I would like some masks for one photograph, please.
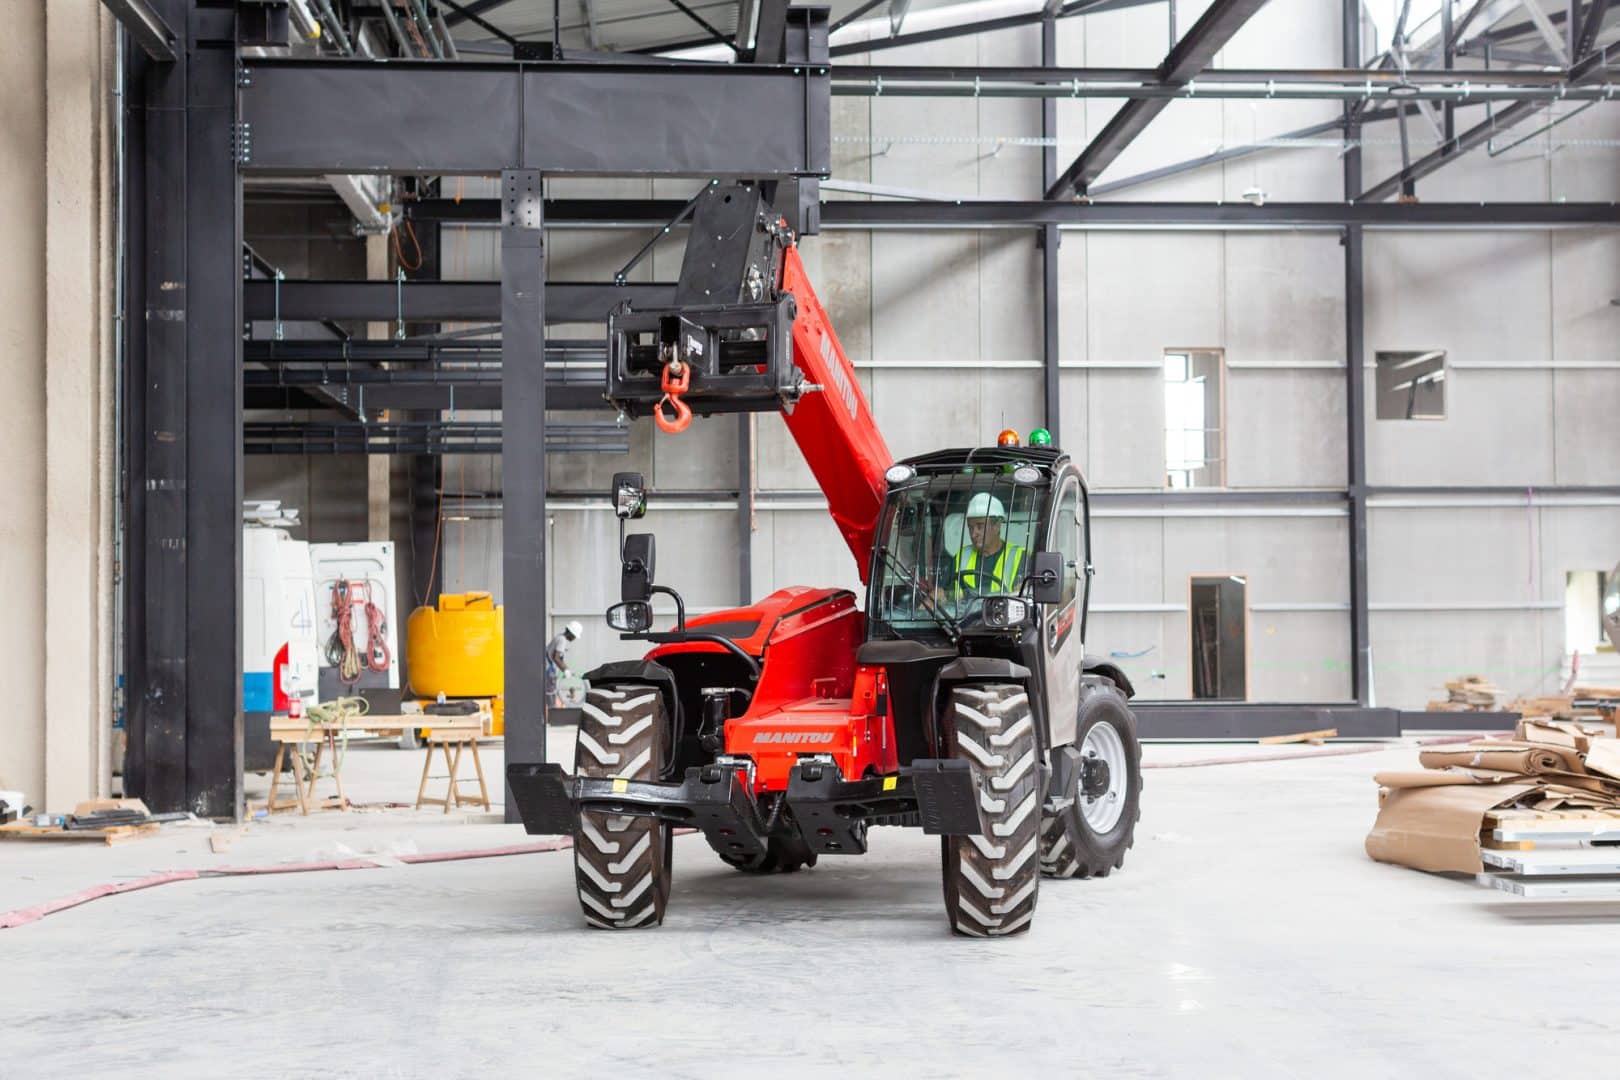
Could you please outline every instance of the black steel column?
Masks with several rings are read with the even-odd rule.
[[[739,580],[738,589],[739,605],[746,606],[752,603],[752,548],[754,505],[754,426],[752,414],[741,412],[738,416],[738,536],[739,551],[738,568]]]
[[[1347,477],[1349,598],[1351,610],[1351,664],[1353,696],[1357,704],[1369,705],[1371,685],[1368,599],[1368,532],[1366,502],[1366,427],[1365,423],[1363,227],[1355,224],[1343,229],[1345,264]],[[1345,197],[1348,202],[1361,190],[1362,177],[1359,122],[1353,107],[1346,107],[1346,148],[1343,158]],[[1343,7],[1343,58],[1346,68],[1360,67],[1360,0],[1345,0]]]
[[[1060,356],[1058,290],[1058,252],[1061,237],[1057,225],[1041,226],[1039,239],[1042,252],[1043,278],[1043,309],[1044,424],[1057,445],[1062,445],[1060,398]],[[1043,190],[1049,189],[1057,179],[1057,147],[1050,141],[1056,138],[1056,98],[1042,98],[1042,137],[1048,141],[1043,147]],[[1042,66],[1056,66],[1056,21],[1050,14],[1042,21]]]
[[[240,286],[242,279],[242,198],[236,156],[250,153],[250,141],[237,138],[234,4],[190,5],[190,55],[187,77],[186,146],[186,345],[185,536],[187,697],[186,720],[186,807],[202,816],[240,818],[242,811],[242,639],[239,615],[242,572],[242,328]]]
[[[130,50],[126,94],[140,114],[131,125],[131,192],[142,196],[130,214],[126,250],[143,254],[130,268],[126,340],[127,468],[126,659],[129,725],[124,787],[155,811],[189,810],[204,816],[238,818],[242,810],[241,638],[239,621],[241,566],[241,332],[242,229],[238,154],[246,151],[237,129],[234,5],[163,0],[157,12],[184,35],[173,63],[154,63]]]
[[[502,247],[501,251],[502,387],[503,602],[505,607],[505,734],[507,762],[536,763],[545,761],[546,701],[544,682],[544,653],[548,637],[546,585],[546,497],[544,346],[544,260],[541,177],[539,171],[510,169],[502,172]],[[506,797],[506,821],[520,821],[511,793]]]
[[[126,100],[140,103],[132,109],[129,172],[138,176],[145,198],[132,204],[126,250],[130,253],[127,329],[128,366],[126,373],[128,470],[126,482],[126,655],[128,718],[124,790],[156,811],[178,811],[186,807],[186,329],[186,75],[190,50],[182,47],[174,63],[157,65],[138,50],[126,47]],[[186,5],[180,0],[161,0],[158,13],[173,26],[186,26]]]

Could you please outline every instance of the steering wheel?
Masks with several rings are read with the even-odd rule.
[[[983,591],[983,585],[988,581],[991,585],[999,587],[999,591],[1006,592],[1006,585],[993,570],[976,568],[956,570],[951,575],[952,587],[962,593],[977,594]],[[967,583],[969,577],[973,580],[972,586]]]

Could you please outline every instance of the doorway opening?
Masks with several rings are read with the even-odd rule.
[[[1191,694],[1195,700],[1245,700],[1247,696],[1247,634],[1246,577],[1238,575],[1192,576],[1190,592],[1191,640]]]

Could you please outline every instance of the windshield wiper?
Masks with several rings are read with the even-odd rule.
[[[879,546],[876,551],[880,559],[910,584],[914,591],[914,595],[921,600],[923,609],[945,632],[953,645],[960,645],[961,633],[956,622],[943,615],[937,608],[936,602],[914,570],[906,565],[884,546]]]

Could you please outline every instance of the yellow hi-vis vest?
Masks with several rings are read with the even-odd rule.
[[[956,592],[983,595],[997,593],[1013,593],[1025,554],[1024,547],[1005,542],[995,555],[987,559],[982,567],[985,572],[980,575],[980,553],[970,544],[964,544],[957,554],[956,567],[958,573]]]

